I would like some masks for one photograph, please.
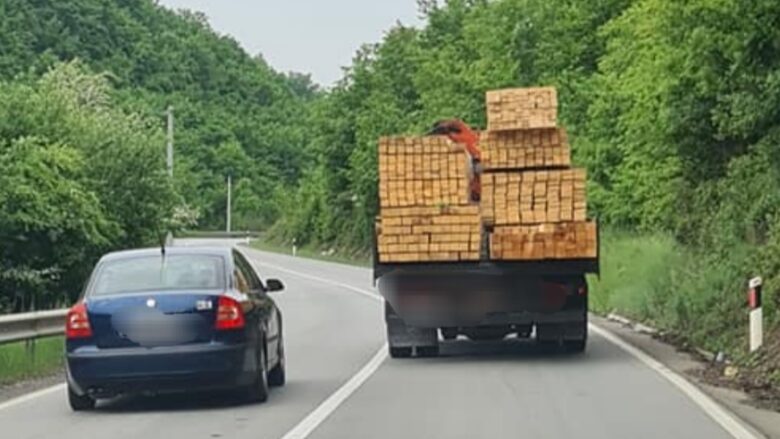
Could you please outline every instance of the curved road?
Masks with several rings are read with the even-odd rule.
[[[37,438],[142,438],[185,439],[208,438],[424,438],[703,438],[712,439],[733,437],[691,399],[661,375],[612,342],[592,331],[587,353],[581,356],[543,355],[526,342],[480,345],[459,341],[443,344],[441,358],[393,360],[384,355],[384,326],[381,302],[373,293],[370,270],[246,250],[262,276],[283,279],[288,289],[276,298],[283,312],[288,363],[288,385],[272,391],[268,404],[243,406],[222,395],[165,396],[154,398],[125,398],[104,403],[94,412],[74,413],[69,410],[62,385],[33,397],[0,406],[0,431],[3,437],[18,439]]]

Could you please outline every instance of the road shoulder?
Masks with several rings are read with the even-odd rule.
[[[31,393],[57,385],[65,381],[64,371],[58,371],[55,373],[38,377],[23,380],[8,384],[0,385],[0,404]]]
[[[633,346],[641,350],[691,382],[724,407],[768,437],[780,439],[780,413],[769,410],[757,408],[750,404],[748,395],[743,392],[726,388],[713,386],[704,382],[697,378],[697,372],[705,369],[706,365],[689,354],[678,350],[674,346],[655,339],[649,335],[639,332],[620,324],[598,316],[591,316],[592,323],[615,334]]]

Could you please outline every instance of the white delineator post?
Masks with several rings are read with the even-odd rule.
[[[297,254],[297,238],[293,238],[292,244],[292,255],[294,258]]]
[[[762,298],[762,280],[759,276],[749,281],[749,285],[748,300],[750,309],[749,322],[750,333],[749,336],[750,351],[753,352],[759,349],[763,343],[763,333]]]

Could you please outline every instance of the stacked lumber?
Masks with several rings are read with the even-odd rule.
[[[585,258],[596,258],[598,254],[597,229],[595,222],[582,221],[580,222],[550,223],[533,225],[515,226],[497,226],[491,235],[490,246],[490,254],[493,259],[506,260],[580,259]]]
[[[481,237],[481,222],[479,206],[470,205],[468,195],[467,157],[443,136],[423,137],[387,137],[379,140],[379,180],[380,212],[377,240],[380,263],[479,261]]]
[[[583,169],[569,169],[563,170],[487,173],[482,176],[482,215],[486,225],[518,225],[578,221],[585,221],[587,212],[586,197],[586,175]]]
[[[467,160],[464,154],[453,147],[446,138],[439,136],[427,137],[386,137],[379,140],[379,188],[380,206],[383,208],[421,206],[459,205],[468,203],[468,183],[466,178]]]
[[[516,130],[542,128],[555,128],[557,124],[557,93],[554,87],[541,87],[537,88],[524,88],[487,91],[487,104],[488,130],[493,131]]]
[[[482,152],[482,163],[484,171],[508,170],[532,168],[566,168],[571,166],[571,154],[566,131],[562,128],[546,128],[542,129],[505,131],[488,131],[481,134],[480,145]]]
[[[480,261],[483,232],[489,234],[489,259],[503,261],[532,261],[597,258],[597,224],[587,221],[586,174],[584,170],[572,168],[570,145],[565,129],[557,127],[557,93],[553,87],[491,91],[487,93],[488,129],[480,138],[482,173],[481,179],[482,193],[480,206],[469,205],[468,157],[443,136],[419,137],[387,137],[380,139],[378,147],[380,215],[376,222],[378,259],[382,263]]]
[[[393,262],[441,262],[474,261],[479,260],[481,238],[481,230],[479,206],[460,206],[395,208],[383,208],[377,239],[379,261],[384,263]]]
[[[565,129],[557,127],[557,94],[554,88],[527,88],[489,91],[486,96],[488,115],[488,130],[481,135],[481,145],[483,152],[482,199],[481,203],[483,222],[490,232],[489,251],[491,260],[514,260],[577,259],[597,257],[597,224],[587,221],[586,174],[584,170],[571,168],[571,152]]]

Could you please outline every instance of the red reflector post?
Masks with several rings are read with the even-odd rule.
[[[86,304],[81,302],[73,306],[69,311],[66,318],[66,338],[70,339],[87,338],[92,336],[92,332],[88,316]]]
[[[240,303],[235,299],[225,296],[220,296],[219,298],[215,324],[216,330],[226,330],[239,329],[245,327],[245,319],[243,310]]]

